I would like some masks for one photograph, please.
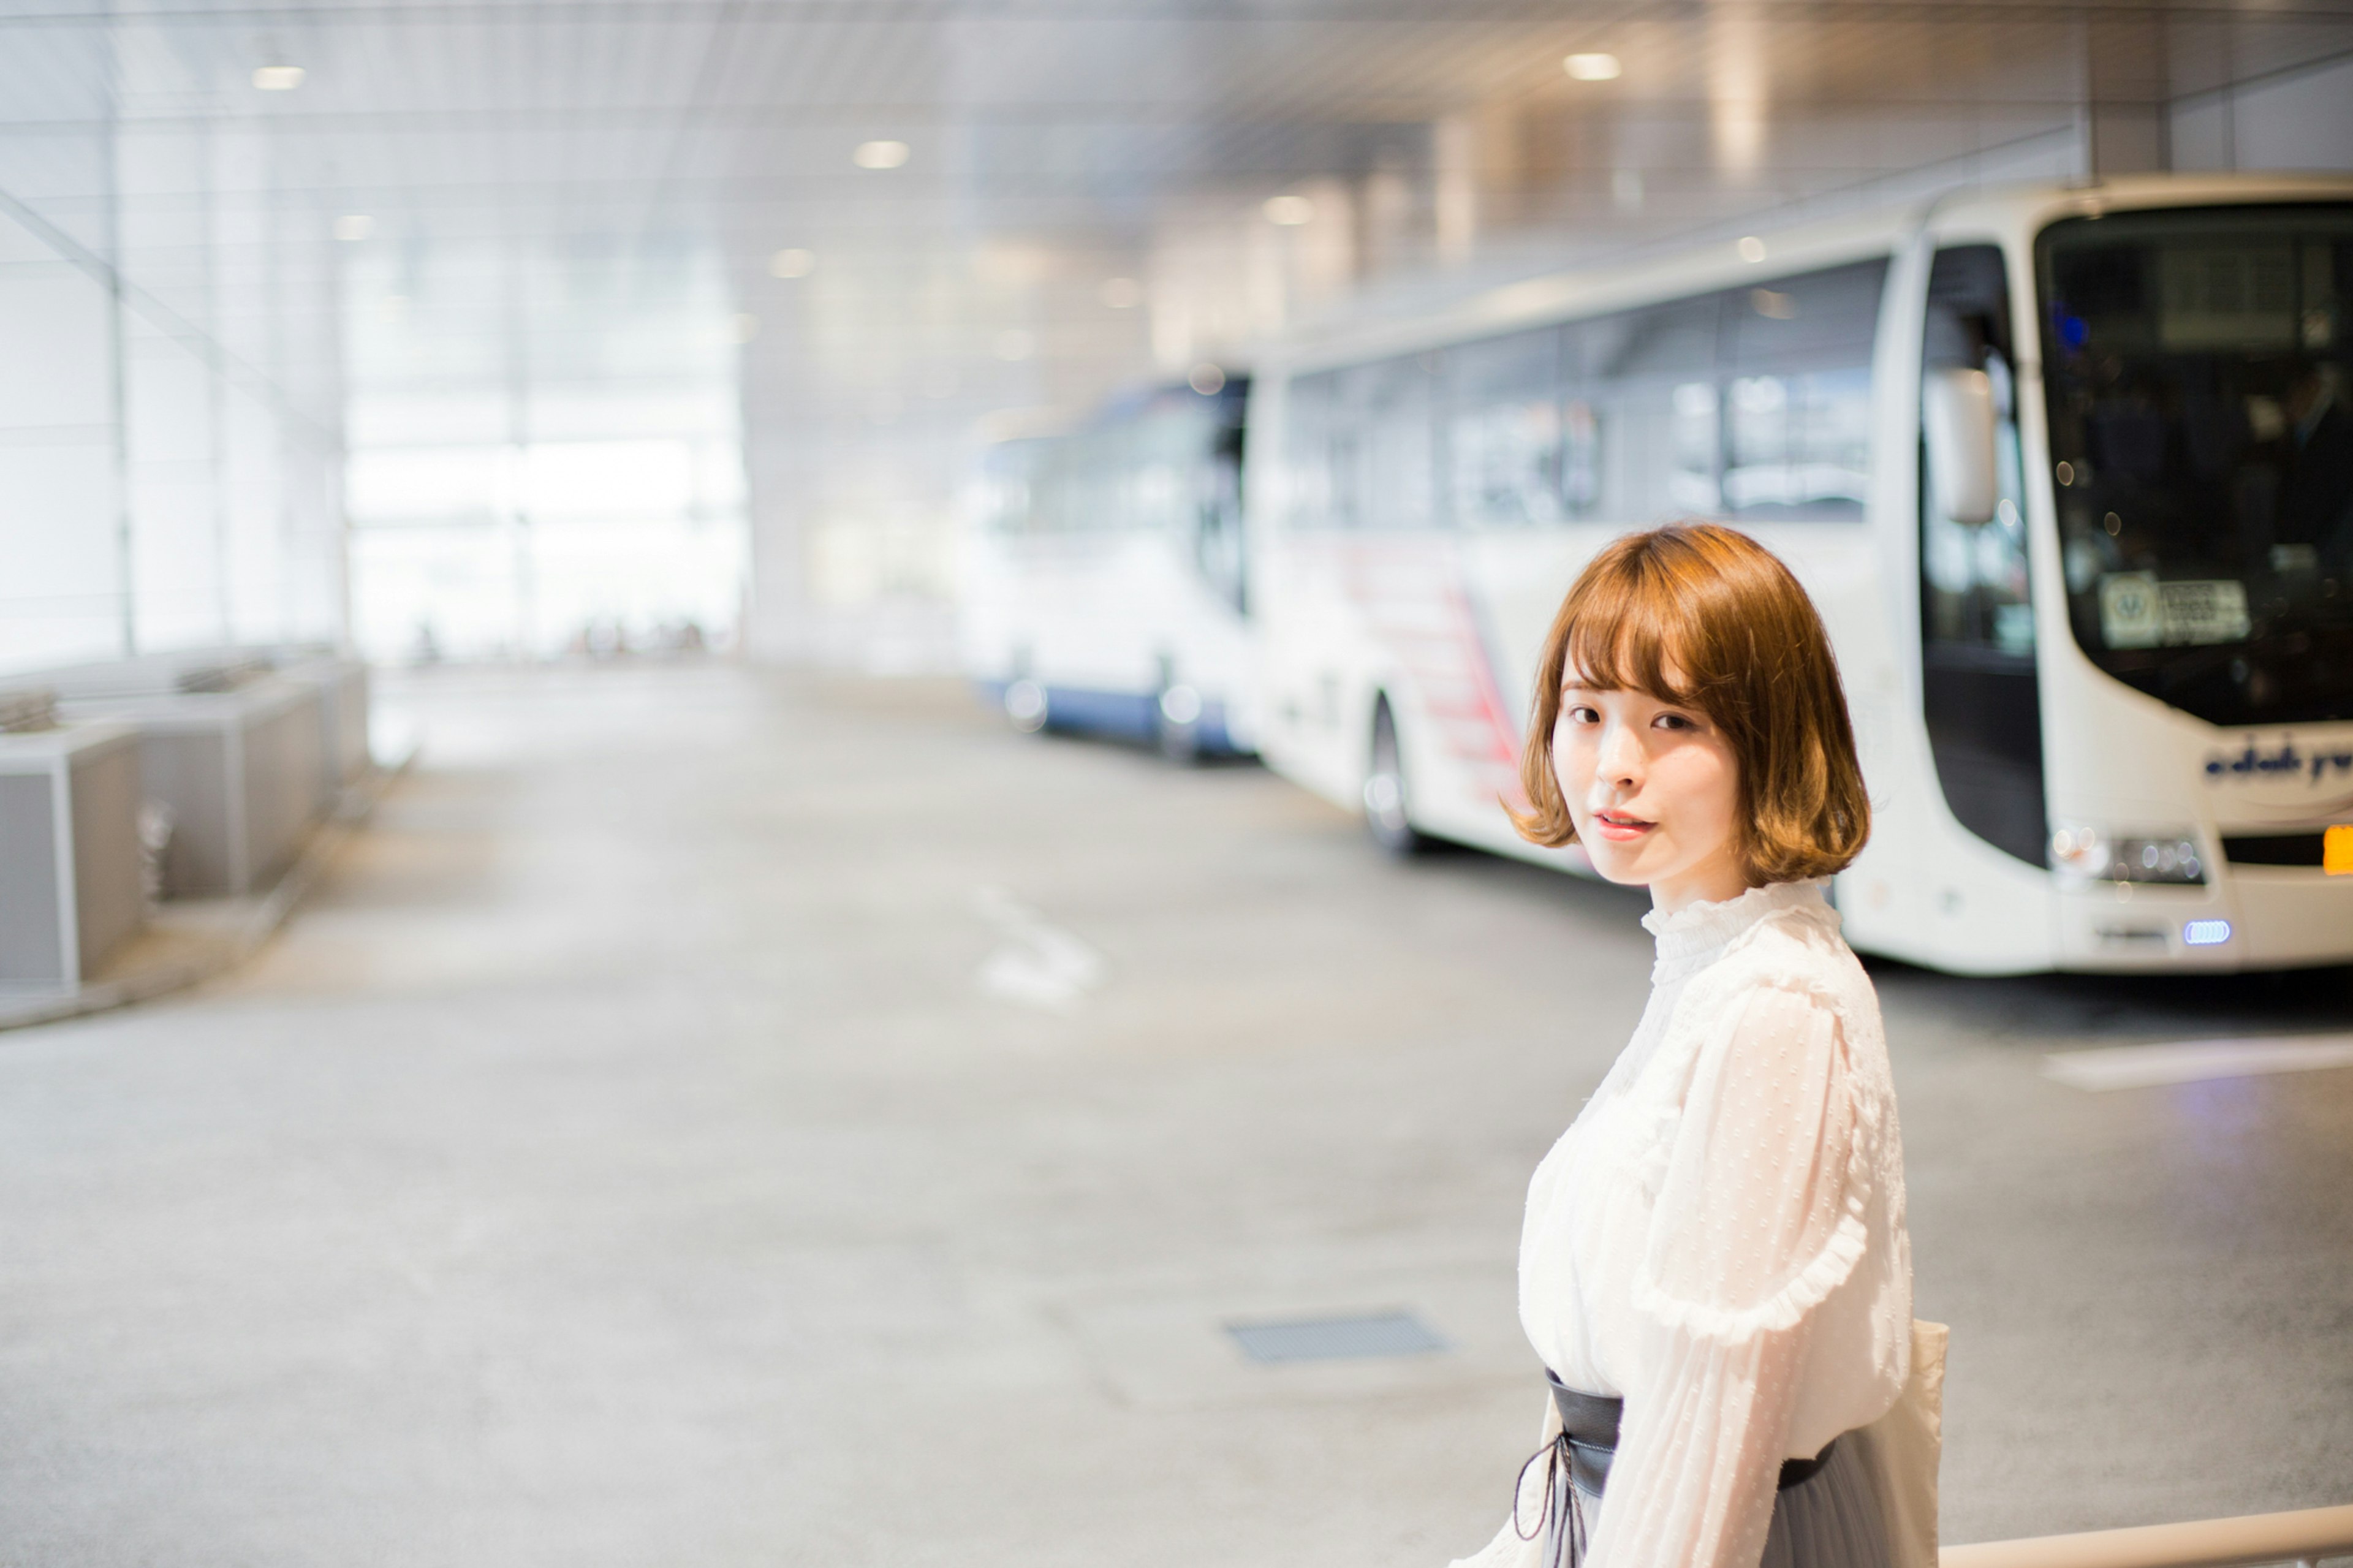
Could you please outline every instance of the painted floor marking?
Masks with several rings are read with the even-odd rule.
[[[1106,976],[1106,964],[1099,952],[1081,939],[1047,922],[1041,915],[1000,888],[976,888],[972,903],[982,918],[997,928],[1005,942],[979,965],[976,977],[983,992],[1008,1000],[1056,1012],[1072,1012],[1087,994],[1100,987]]]
[[[2042,1070],[2047,1077],[2087,1091],[2102,1091],[2266,1074],[2353,1067],[2353,1033],[2340,1034],[2189,1041],[2053,1053],[2045,1056]]]

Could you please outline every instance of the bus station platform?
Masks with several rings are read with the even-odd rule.
[[[1513,1270],[1525,1179],[1631,1029],[1649,974],[1641,898],[1466,852],[1390,862],[1346,816],[1250,765],[1176,769],[1151,750],[1013,733],[954,683],[774,676],[690,664],[405,674],[381,692],[423,748],[274,940],[226,976],[152,1005],[0,1036],[0,1246],[11,1274],[0,1538],[22,1563],[500,1564],[1427,1565],[1472,1552],[1497,1528],[1545,1397],[1514,1315]],[[1950,1323],[1943,1540],[1957,1543],[2345,1503],[2353,1435],[2353,1068],[2287,1055],[2094,1058],[2084,1054],[2231,1039],[2311,1044],[2346,1027],[2348,976],[1957,980],[1874,960],[1902,1103],[1919,1315]]]

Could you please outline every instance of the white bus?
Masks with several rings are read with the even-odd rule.
[[[1152,741],[1176,759],[1251,751],[1251,668],[1241,504],[1245,383],[1201,368],[1191,384],[1159,387],[1115,400],[1083,427],[1066,437],[1001,443],[985,457],[959,587],[959,641],[966,671],[1018,728],[1081,731]]]
[[[1832,889],[1856,946],[1957,973],[2270,969],[2353,961],[2353,181],[2168,176],[1955,197],[1910,212],[1733,241],[1618,270],[1514,284],[1440,317],[1289,346],[1260,364],[1250,428],[1252,572],[1261,640],[1261,755],[1290,778],[1365,813],[1377,839],[1407,850],[1427,835],[1581,870],[1578,852],[1532,849],[1505,820],[1539,641],[1580,563],[1621,531],[1676,516],[1707,516],[1746,530],[1792,564],[1822,610],[1841,661],[1876,817],[1869,848]]]

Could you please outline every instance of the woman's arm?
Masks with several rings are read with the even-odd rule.
[[[1634,1284],[1634,1305],[1644,1324],[1643,1353],[1627,1379],[1625,1424],[1593,1539],[1592,1568],[1754,1568],[1763,1553],[1814,1309],[1852,1272],[1865,1247],[1863,1174],[1855,1165],[1859,1118],[1843,1031],[1831,1005],[1809,992],[1765,984],[1724,1011],[1703,1047],[1656,1204],[1645,1260]]]

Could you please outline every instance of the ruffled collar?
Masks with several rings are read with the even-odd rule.
[[[1654,936],[1657,944],[1653,980],[1676,977],[1701,969],[1723,952],[1733,942],[1769,916],[1786,910],[1829,910],[1821,881],[1780,882],[1749,889],[1735,898],[1720,901],[1694,903],[1670,914],[1654,910],[1643,916],[1641,923]]]

